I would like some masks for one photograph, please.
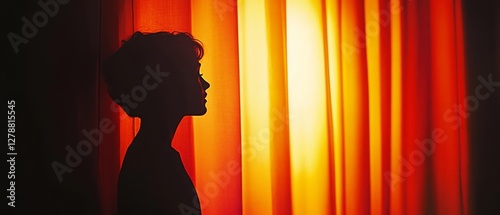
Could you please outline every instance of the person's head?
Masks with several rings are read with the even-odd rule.
[[[199,72],[200,66],[199,60],[203,57],[204,51],[201,43],[189,34],[176,32],[172,33],[166,32],[151,33],[145,34],[137,31],[128,41],[124,42],[121,48],[103,63],[103,73],[104,79],[108,86],[108,93],[113,100],[124,109],[129,116],[144,117],[161,117],[166,114],[189,115],[204,115],[207,110],[205,106],[206,89],[210,86],[201,76]]]

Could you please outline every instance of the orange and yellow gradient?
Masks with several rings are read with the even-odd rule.
[[[176,143],[188,171],[196,186],[201,199],[203,214],[244,214],[248,215],[277,214],[349,214],[468,214],[468,167],[467,134],[465,125],[456,129],[442,118],[444,112],[462,102],[466,95],[463,58],[463,38],[460,1],[449,0],[426,2],[395,0],[303,0],[180,1],[132,0],[134,30],[174,30],[191,32],[205,44],[206,54],[201,63],[201,71],[211,86],[208,92],[208,112],[204,117],[186,118],[176,134]],[[407,175],[401,173],[403,164],[418,152],[419,148],[414,142],[430,137],[434,128],[441,128],[449,138],[437,146],[434,153],[425,157],[423,164],[412,165],[414,171]],[[137,120],[122,118],[120,122],[120,150],[123,155],[139,125]],[[227,183],[219,183],[214,175],[228,174]]]

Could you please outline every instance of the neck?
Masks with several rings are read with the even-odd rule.
[[[164,146],[166,145],[170,147],[175,133],[178,126],[183,116],[174,117],[173,115],[168,117],[145,117],[141,118],[141,124],[140,129],[136,137],[140,140],[143,140],[143,144],[151,145]]]

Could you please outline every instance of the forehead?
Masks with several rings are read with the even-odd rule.
[[[198,73],[199,69],[201,66],[201,65],[196,58],[195,60],[188,61],[184,62],[178,62],[178,63],[180,70],[185,70],[189,73]]]
[[[181,55],[178,56],[181,58],[180,60],[182,63],[194,65],[198,66],[199,64],[199,60],[197,56],[195,51],[193,50],[191,50],[186,53],[186,51],[182,51]]]

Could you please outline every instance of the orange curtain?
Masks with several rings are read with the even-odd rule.
[[[187,170],[198,190],[203,214],[403,214],[469,214],[467,111],[471,105],[465,94],[464,54],[461,0],[430,1],[396,0],[190,0],[119,0],[103,2],[102,38],[113,43],[100,51],[104,57],[118,48],[120,42],[135,31],[189,31],[204,43],[207,55],[201,60],[201,71],[212,86],[208,90],[208,113],[202,117],[185,117],[176,134],[173,146],[179,150]],[[101,156],[100,165],[103,214],[114,214],[113,188],[122,158],[140,123],[137,119],[130,119],[122,111],[110,114],[119,126],[120,135],[107,141],[116,143],[101,146],[117,153],[109,157]],[[112,103],[105,99],[101,104],[105,110]],[[106,26],[117,29],[111,32]]]

